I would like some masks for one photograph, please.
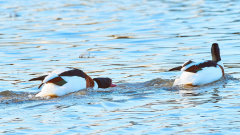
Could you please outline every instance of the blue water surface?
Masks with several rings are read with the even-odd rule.
[[[238,119],[240,118],[239,108],[240,48],[240,7],[240,1],[230,0],[219,1],[211,0],[194,0],[190,1],[184,0],[137,0],[133,1],[109,0],[73,0],[65,1],[61,0],[49,1],[9,0],[0,2],[0,133],[5,134],[110,134],[212,134],[216,135],[239,134],[240,124]],[[82,90],[62,97],[47,99],[35,98],[34,95],[41,91],[37,88],[41,82],[28,82],[29,79],[46,74],[53,70],[62,67],[74,67],[82,70],[92,77],[110,77],[118,87],[94,91]],[[221,50],[221,57],[225,67],[225,77],[218,81],[204,86],[196,87],[172,87],[174,79],[180,76],[180,72],[167,72],[170,68],[182,65],[186,61],[190,59],[211,59],[211,43],[218,43]]]

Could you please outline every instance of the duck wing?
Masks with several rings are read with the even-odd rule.
[[[84,78],[86,78],[86,77],[85,73],[81,70],[74,68],[69,68],[69,70],[59,73],[58,76],[76,76]]]
[[[46,76],[47,76],[49,75],[46,75],[42,76],[30,79],[29,81],[43,81]]]
[[[211,67],[217,67],[218,63],[217,65],[217,62],[209,60],[206,61],[198,63],[193,62],[193,61],[188,64],[185,64],[182,68],[181,70],[187,72],[197,73],[199,71],[203,70],[204,68]]]
[[[178,66],[180,67],[175,67],[168,70],[169,71],[177,71],[175,70],[180,71],[182,67],[183,66]]]
[[[183,68],[192,63],[195,63],[191,60],[190,60],[186,62],[181,66],[175,67],[170,69],[169,71],[173,71],[178,70],[176,71],[181,71],[182,69]]]
[[[180,71],[180,70],[182,71],[196,73],[199,71],[200,71],[204,68],[209,67],[217,67],[218,63],[217,65],[217,62],[210,60],[205,61],[201,62],[198,62],[198,63],[191,60],[190,60],[186,62],[181,66],[170,69],[169,71],[173,71],[177,70]]]

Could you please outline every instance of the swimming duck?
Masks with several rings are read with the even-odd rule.
[[[201,85],[207,84],[218,80],[222,77],[224,76],[224,68],[220,55],[220,51],[219,47],[217,43],[213,43],[211,48],[212,60],[208,60],[199,62],[195,62],[192,60],[190,60],[186,62],[181,66],[170,69],[169,71],[180,70],[182,71],[180,78],[176,79],[175,80],[173,85],[188,85],[192,86]]]
[[[54,97],[61,96],[86,88],[90,87],[94,89],[103,88],[114,87],[117,85],[112,84],[112,80],[109,78],[95,78],[93,79],[81,70],[74,68],[61,68],[63,69],[58,69],[51,72],[50,74],[35,78],[28,80],[31,81],[42,81],[41,85],[38,88],[44,87],[41,90],[35,97],[49,97],[47,96]]]

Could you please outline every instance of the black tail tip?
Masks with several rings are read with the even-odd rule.
[[[167,71],[180,71],[182,67],[183,66],[179,66],[179,67],[172,68]]]

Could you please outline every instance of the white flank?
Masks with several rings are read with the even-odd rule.
[[[63,96],[63,95],[78,91],[82,89],[86,88],[86,82],[85,78],[80,77],[76,76],[70,76],[72,77],[66,76],[62,76],[62,77],[67,83],[62,86],[54,85],[56,84],[50,83],[44,84],[43,88],[41,90],[35,97],[45,97],[54,95],[59,96]]]
[[[185,71],[181,74],[180,78],[176,79],[174,83],[174,85],[182,85],[186,84],[197,85],[201,85],[211,83],[211,82],[219,80],[222,76],[222,71],[220,67],[218,66],[216,67],[206,67],[196,73],[186,72]]]

